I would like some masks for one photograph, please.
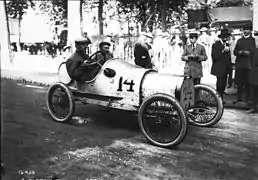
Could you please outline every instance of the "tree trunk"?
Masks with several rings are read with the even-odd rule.
[[[83,0],[80,0],[80,26],[81,34],[83,37],[84,30],[83,17]]]
[[[6,1],[4,0],[5,1],[0,1],[0,22],[2,22],[2,25],[0,29],[0,54],[1,64],[1,68],[5,68],[11,65],[13,59],[11,50],[10,45],[10,39],[9,24],[6,9]]]
[[[67,0],[68,2],[68,38],[67,45],[73,46],[72,47],[72,52],[74,49],[74,42],[75,38],[77,38],[81,36],[81,32],[80,17],[80,1],[72,0]]]
[[[103,10],[104,0],[99,0],[98,14],[99,28],[99,35],[103,35],[104,34],[103,31],[103,24],[104,26],[103,19]]]
[[[22,18],[23,17],[19,16],[18,21],[18,38],[17,51],[20,52],[21,52],[21,22]]]
[[[166,21],[167,14],[168,0],[162,0],[162,4],[161,15],[162,27],[162,31],[165,32],[167,30]]]

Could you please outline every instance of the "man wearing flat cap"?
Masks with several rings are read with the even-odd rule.
[[[111,45],[112,44],[107,41],[101,41],[99,44],[99,52],[98,50],[92,58],[91,56],[90,62],[93,63],[98,61],[99,63],[99,60],[102,65],[108,60],[113,58],[113,54],[109,51]]]
[[[231,54],[230,52],[229,38],[231,35],[228,30],[229,29],[222,29],[220,35],[218,35],[219,39],[219,40],[215,42],[212,46],[211,57],[212,57],[212,61],[211,74],[215,76],[216,76],[217,80],[216,85],[216,89],[219,93],[221,97],[222,98],[223,98],[224,92],[226,87],[228,75],[231,73],[232,69]]]
[[[75,46],[76,50],[75,51],[68,59],[66,63],[67,72],[72,79],[78,81],[85,81],[86,78],[87,80],[87,67],[84,63],[85,60],[89,59],[89,55],[86,52],[86,50],[89,44],[91,44],[91,42],[88,38],[82,37],[75,39]]]
[[[197,43],[198,36],[198,32],[194,31],[193,32],[189,32],[189,35],[190,43],[184,47],[184,51],[182,55],[182,61],[185,61],[184,74],[189,76],[193,78],[194,82],[194,84],[200,84],[201,78],[203,75],[202,65],[202,61],[208,60],[207,59],[206,51],[204,47],[204,46]]]
[[[236,57],[236,63],[235,61],[236,68],[235,77],[235,81],[237,85],[237,97],[236,102],[238,102],[242,101],[242,96],[244,88],[246,97],[245,100],[247,103],[250,99],[250,84],[248,80],[249,78],[249,73],[252,67],[255,49],[255,39],[252,37],[251,32],[251,27],[245,27],[243,30],[243,35],[237,42],[234,49],[234,54]]]

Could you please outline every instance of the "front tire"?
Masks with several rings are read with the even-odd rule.
[[[74,113],[75,105],[74,99],[72,94],[68,87],[62,83],[55,83],[49,87],[47,94],[47,107],[49,111],[50,114],[55,121],[60,122],[66,122],[71,119]]]
[[[190,124],[202,127],[209,127],[214,125],[218,123],[223,115],[224,109],[223,103],[222,99],[217,91],[212,87],[207,85],[199,84],[195,86],[195,106],[192,108],[187,110],[188,117],[190,122]]]
[[[152,95],[145,100],[141,105],[139,109],[138,119],[140,128],[142,132],[146,139],[156,146],[165,147],[170,147],[175,146],[181,143],[184,139],[187,133],[188,121],[184,110],[176,99],[169,95],[165,94],[158,93],[153,95]]]

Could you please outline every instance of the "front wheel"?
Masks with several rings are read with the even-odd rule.
[[[139,110],[138,119],[140,128],[142,132],[146,139],[155,145],[162,147],[168,147],[175,146],[181,143],[184,139],[186,135],[187,131],[188,123],[184,109],[182,108],[180,104],[176,99],[169,95],[165,94],[159,93],[152,95],[145,100],[141,105]]]
[[[209,127],[214,125],[218,123],[223,115],[224,109],[223,103],[222,99],[217,91],[212,87],[206,85],[200,84],[196,85],[195,86],[195,106],[192,108],[187,110],[188,117],[190,122],[190,124],[202,127]]]
[[[71,119],[74,113],[75,105],[72,93],[71,92],[67,86],[62,83],[55,83],[49,87],[47,94],[47,107],[53,119],[58,122],[65,122]]]

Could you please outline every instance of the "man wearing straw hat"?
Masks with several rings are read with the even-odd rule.
[[[215,42],[212,46],[211,57],[212,57],[212,61],[211,74],[215,76],[216,76],[217,80],[216,84],[216,88],[222,98],[224,98],[223,97],[227,82],[227,78],[228,74],[230,74],[232,67],[230,49],[228,41],[231,35],[228,30],[229,29],[222,29],[220,35],[218,35],[219,39],[219,40]]]
[[[201,77],[203,76],[202,64],[202,60],[203,61],[207,60],[207,57],[206,52],[204,46],[197,43],[198,33],[197,31],[191,31],[193,32],[189,32],[189,35],[190,43],[184,47],[184,51],[182,55],[182,61],[186,61],[185,62],[184,74],[189,76],[193,78],[194,82],[194,84],[200,84]]]

